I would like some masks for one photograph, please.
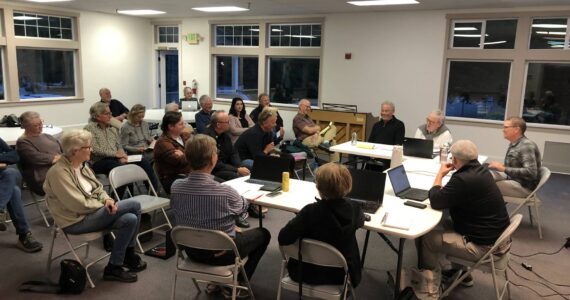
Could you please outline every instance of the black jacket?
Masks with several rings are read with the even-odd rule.
[[[328,199],[307,205],[280,231],[278,239],[280,245],[286,245],[293,244],[298,238],[309,238],[325,242],[333,246],[341,252],[347,261],[352,282],[354,286],[358,285],[361,279],[361,270],[359,250],[355,235],[355,231],[364,225],[364,215],[360,207],[355,203],[341,199]],[[311,284],[341,284],[344,273],[341,269],[322,267],[304,263],[302,270],[303,282]],[[297,280],[298,261],[291,259],[288,265],[289,273],[292,279]]]
[[[205,133],[215,139],[217,144],[217,148],[219,151],[218,159],[217,163],[212,172],[215,175],[218,171],[223,171],[236,173],[237,178],[237,167],[241,166],[241,161],[237,152],[233,146],[231,140],[231,138],[227,132],[218,135],[214,129],[208,126]]]
[[[370,135],[368,139],[368,142],[384,144],[391,145],[402,145],[404,140],[405,132],[405,124],[394,116],[391,120],[386,123],[382,120],[375,123],[373,127]]]
[[[248,129],[240,135],[234,146],[238,153],[241,160],[252,159],[259,155],[265,155],[263,151],[266,145],[273,142],[273,134],[270,132],[264,132],[261,128],[259,124],[258,124]]]
[[[490,245],[494,243],[510,223],[509,218],[502,195],[488,169],[482,166],[477,160],[473,160],[465,165],[455,172],[447,184],[442,188],[439,186],[433,186],[429,192],[429,196],[431,207],[435,209],[449,209],[455,231],[460,234],[466,237],[468,241],[472,242],[479,245]]]
[[[258,118],[259,114],[263,109],[263,107],[259,106],[258,105],[250,114],[249,116],[256,125],[258,122]],[[277,114],[277,120],[275,130],[278,131],[284,126],[284,124],[283,120],[280,115],[278,111]]]

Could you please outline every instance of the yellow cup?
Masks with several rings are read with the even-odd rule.
[[[289,172],[283,172],[282,175],[282,191],[284,192],[288,192],[289,190]]]

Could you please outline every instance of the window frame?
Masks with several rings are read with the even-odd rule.
[[[63,102],[75,102],[84,100],[83,82],[83,78],[81,66],[81,44],[79,30],[80,14],[68,11],[62,11],[32,7],[3,4],[0,8],[2,16],[2,25],[4,36],[0,37],[0,47],[3,47],[4,53],[4,90],[5,98],[0,101],[0,106],[13,106],[34,105],[38,103],[47,104],[60,104]],[[19,80],[17,54],[17,50],[23,48],[41,50],[54,50],[73,51],[74,87],[74,96],[64,97],[43,98],[21,99],[19,93]],[[72,40],[34,37],[16,36],[13,16],[14,12],[19,12],[69,18],[72,20]]]
[[[259,24],[259,46],[216,46],[214,37],[211,39],[210,46],[210,71],[211,76],[210,95],[214,95],[216,101],[231,103],[231,99],[219,98],[215,97],[217,88],[215,58],[217,56],[258,56],[258,93],[272,93],[269,89],[269,71],[268,66],[270,57],[312,58],[317,58],[321,61],[319,69],[319,80],[318,91],[321,96],[322,89],[322,70],[323,66],[322,62],[325,36],[325,18],[321,17],[316,17],[312,18],[259,19],[227,20],[213,20],[209,22],[211,36],[215,36],[215,25],[251,25]],[[268,32],[271,24],[321,24],[321,47],[269,47],[269,36]],[[297,104],[292,104],[272,102],[273,106],[280,107],[297,108]],[[257,99],[253,100],[244,100],[245,103],[252,105],[257,104]],[[318,104],[322,103],[319,95]]]
[[[569,39],[570,41],[570,15],[566,16],[567,24],[566,32],[564,42],[564,47],[561,49],[549,49],[531,48],[532,33],[532,29],[533,21],[536,19],[561,19],[564,17],[553,17],[555,16],[547,17],[532,17],[530,21],[530,29],[528,39],[528,43],[527,48],[530,50],[551,50],[549,51],[556,50],[570,50]]]
[[[154,27],[154,41],[156,45],[177,45],[181,42],[182,38],[181,29],[179,24],[155,24]],[[176,42],[160,42],[160,32],[159,34],[160,27],[176,27],[178,30],[178,41]]]

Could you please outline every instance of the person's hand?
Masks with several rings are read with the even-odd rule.
[[[449,163],[442,163],[439,170],[439,174],[443,175],[441,176],[446,176],[449,172],[453,170],[454,168],[453,164]]]
[[[506,168],[505,165],[499,162],[494,161],[490,163],[489,164],[488,168],[496,170],[502,172],[504,172]]]
[[[120,115],[116,117],[115,118],[121,122],[123,122],[123,119],[124,121],[126,115],[125,114],[121,114],[123,115]]]
[[[0,163],[0,169],[4,169],[7,168],[7,164],[5,163]]]
[[[141,153],[143,153],[146,148],[144,147],[140,147],[136,149]]]
[[[122,150],[118,150],[116,153],[116,158],[122,159],[120,158],[126,158],[128,157],[126,153]]]
[[[124,157],[123,157],[119,159],[119,162],[122,164],[127,164],[128,162],[128,158]]]
[[[105,204],[105,206],[108,212],[112,215],[116,214],[118,207],[117,203],[112,199],[106,199]]]
[[[241,176],[246,176],[250,175],[250,170],[245,167],[239,167],[237,170],[238,174]]]
[[[178,158],[183,157],[184,155],[183,151],[179,150],[175,150],[173,153],[174,156]]]
[[[52,164],[55,164],[61,157],[62,156],[58,154],[56,155],[55,155],[52,161]]]
[[[269,154],[270,152],[274,150],[275,146],[273,142],[268,144],[267,144],[264,149],[263,151],[265,154]]]

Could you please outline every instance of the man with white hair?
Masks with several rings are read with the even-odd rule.
[[[430,140],[433,140],[435,148],[439,148],[443,145],[452,143],[452,136],[450,131],[444,123],[444,116],[442,110],[433,110],[426,118],[426,124],[419,126],[415,134],[415,138]]]
[[[443,220],[441,228],[436,228],[422,237],[420,250],[418,249],[420,265],[422,268],[437,271],[443,269],[444,276],[455,274],[459,268],[450,269],[450,264],[440,266],[441,259],[447,254],[473,261],[483,256],[491,247],[510,223],[509,217],[501,194],[490,172],[478,162],[478,151],[476,145],[468,140],[459,140],[451,146],[452,162],[442,164],[429,193],[430,204],[433,209],[449,209],[451,220]],[[496,250],[495,255],[502,255],[510,248],[510,240]],[[442,180],[451,170],[456,170],[447,184],[443,187]],[[466,286],[473,286],[473,280],[471,276],[467,276],[461,283]]]
[[[213,106],[213,102],[210,96],[206,95],[202,95],[199,100],[199,104],[203,108],[195,114],[196,128],[197,133],[205,133],[207,128],[211,121],[211,116],[214,111],[212,110]]]
[[[336,127],[332,124],[328,125],[324,130],[322,130],[320,126],[315,124],[313,120],[308,115],[311,111],[311,105],[308,99],[303,99],[299,101],[297,114],[293,120],[293,131],[297,140],[307,147],[314,149],[318,148],[318,146],[324,143],[329,145],[324,146],[331,146],[336,144],[335,138],[337,131]],[[330,162],[337,162],[339,159],[339,155],[337,152],[330,154]],[[322,135],[321,131],[324,131]]]
[[[125,119],[129,111],[127,107],[122,104],[123,103],[116,99],[112,99],[111,91],[107,88],[101,88],[99,91],[101,102],[107,103],[108,104],[112,114],[112,117],[116,119],[121,122]]]

